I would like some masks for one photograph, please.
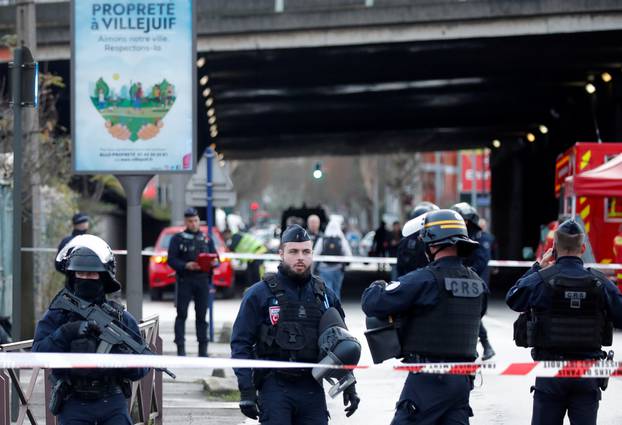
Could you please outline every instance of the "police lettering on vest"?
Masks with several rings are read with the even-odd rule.
[[[439,291],[439,300],[436,305],[422,311],[416,311],[404,318],[401,333],[403,357],[407,358],[415,355],[421,358],[429,360],[442,360],[471,361],[477,358],[476,348],[481,317],[485,284],[473,270],[461,265],[453,268],[441,267],[434,263],[426,268],[435,276]]]

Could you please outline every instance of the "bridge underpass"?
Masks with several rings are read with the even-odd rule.
[[[505,258],[519,258],[522,246],[534,244],[539,224],[556,218],[557,204],[552,193],[555,156],[576,141],[595,141],[594,110],[603,141],[620,140],[620,75],[622,44],[621,30],[595,31],[615,27],[622,7],[610,2],[535,2],[519,7],[507,1],[458,2],[445,0],[440,6],[418,1],[416,7],[396,6],[391,2],[377,2],[365,10],[356,2],[340,9],[323,3],[311,11],[287,0],[284,14],[275,12],[270,1],[256,2],[250,11],[237,6],[245,1],[199,4],[199,58],[206,59],[197,76],[209,76],[205,85],[199,85],[199,149],[214,141],[228,160],[325,155],[348,155],[445,150],[490,146],[495,138],[502,143],[492,154],[494,228]],[[69,78],[68,29],[61,7],[52,9],[39,5],[47,22],[40,30],[42,56],[51,59],[43,67]],[[60,106],[65,126],[69,127],[69,99],[64,97]],[[208,110],[212,108],[219,135],[211,138]],[[588,96],[584,85],[592,79],[597,91]],[[614,80],[604,83],[600,75],[607,70]],[[547,136],[537,132],[539,124],[548,126]],[[535,143],[526,141],[527,131],[537,135]]]

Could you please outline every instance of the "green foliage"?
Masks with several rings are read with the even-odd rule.
[[[103,91],[104,97],[106,100],[109,96],[110,90],[108,84],[100,77],[97,81],[95,87],[95,91],[94,95],[97,99],[98,98],[100,90]]]

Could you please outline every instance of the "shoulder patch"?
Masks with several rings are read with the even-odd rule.
[[[390,292],[395,290],[400,286],[401,282],[397,281],[392,281],[392,282],[388,284],[385,288],[386,293],[387,292]]]

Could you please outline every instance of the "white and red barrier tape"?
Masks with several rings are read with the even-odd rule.
[[[339,368],[341,367],[322,364],[300,363],[276,361],[232,359],[226,358],[209,358],[145,355],[104,354],[61,353],[0,352],[0,369],[31,368],[128,368],[147,367],[168,368],[173,370],[177,368],[285,368]],[[622,377],[622,362],[618,361],[552,361],[514,362],[492,361],[468,363],[423,363],[417,364],[389,363],[374,365],[343,366],[341,368],[350,369],[388,368],[399,371],[434,374],[469,375],[480,373],[484,375],[571,378],[597,378]]]
[[[314,257],[315,262],[363,263],[368,264],[396,264],[398,260],[394,257],[372,257],[350,256],[333,256],[319,255]],[[280,261],[279,255],[275,254],[250,254],[226,252],[220,255],[221,259],[255,260],[272,261]],[[489,260],[488,266],[495,267],[529,268],[535,263],[531,261],[496,260]],[[622,269],[622,264],[586,263],[585,266],[605,270]],[[53,248],[21,248],[25,252],[40,252],[55,253],[58,251]],[[158,252],[150,250],[144,250],[141,252],[143,256],[162,255],[162,252]],[[127,255],[127,250],[112,250],[115,255]]]

